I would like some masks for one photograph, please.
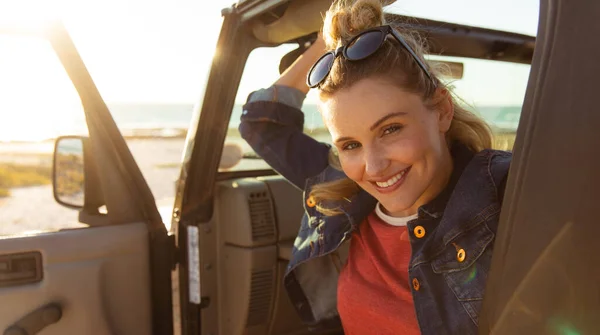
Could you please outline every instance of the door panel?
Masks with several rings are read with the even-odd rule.
[[[304,210],[302,203],[302,192],[280,176],[271,177],[243,178],[218,182],[215,203],[215,214],[211,222],[200,231],[206,239],[207,243],[201,243],[201,253],[205,258],[207,263],[216,264],[216,270],[211,267],[204,267],[201,272],[203,298],[210,302],[202,312],[203,330],[207,333],[217,332],[221,334],[280,335],[325,334],[317,332],[310,332],[300,319],[287,295],[283,286],[284,274],[288,264]],[[210,240],[212,230],[206,227],[215,227],[218,238]],[[219,282],[216,290],[215,282]]]
[[[43,330],[42,334],[151,334],[151,308],[148,233],[145,223],[137,223],[117,226],[68,230],[32,236],[0,238],[0,258],[4,255],[34,252],[41,253],[42,279],[36,283],[4,287],[0,287],[0,331],[2,332],[26,315],[47,304],[56,303],[62,307],[62,317],[57,323],[50,325]]]

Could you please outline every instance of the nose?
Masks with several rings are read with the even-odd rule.
[[[380,177],[384,175],[386,170],[390,165],[390,161],[382,151],[373,147],[368,149],[364,150],[365,156],[365,173],[367,177],[373,178]]]

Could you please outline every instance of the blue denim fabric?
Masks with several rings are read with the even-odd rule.
[[[436,199],[419,209],[418,218],[407,223],[413,253],[409,267],[409,281],[416,279],[419,283],[418,289],[412,289],[416,313],[422,334],[477,334],[477,315],[481,306],[487,277],[490,267],[493,243],[497,227],[506,177],[512,156],[508,152],[485,150],[476,154],[471,152],[463,145],[457,143],[452,146],[454,169],[449,185]],[[337,310],[337,280],[351,233],[374,209],[376,200],[366,192],[362,191],[348,201],[339,204],[344,214],[328,217],[305,205],[305,211],[284,281],[287,292],[302,319],[315,330],[340,326]],[[331,167],[328,162],[329,145],[321,143],[302,133],[304,118],[302,112],[294,106],[283,103],[250,99],[244,108],[239,129],[242,136],[263,159],[282,175],[303,191],[305,201],[313,185],[346,177],[344,173]],[[413,233],[415,226],[422,226],[426,232],[424,238],[417,238]],[[459,249],[465,250],[466,258],[460,262],[456,256]]]
[[[307,98],[305,94],[297,89],[291,87],[280,85],[274,85],[264,89],[260,89],[251,93],[249,97],[247,102],[262,101],[274,101],[279,102],[298,109],[302,107],[304,99]]]

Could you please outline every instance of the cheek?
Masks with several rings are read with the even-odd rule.
[[[389,156],[392,160],[409,165],[413,164],[417,161],[421,159],[425,153],[427,148],[426,141],[420,136],[413,136],[415,137],[406,138],[396,141],[392,143],[388,147]]]
[[[437,123],[433,113],[426,118],[422,119],[415,131],[412,135],[410,141],[411,147],[414,155],[421,156],[430,156],[432,155],[437,156],[441,151],[441,147],[443,134],[439,132]]]
[[[426,130],[420,127],[415,127],[410,132],[403,133],[400,138],[392,140],[386,145],[388,156],[394,161],[408,165],[413,165],[425,159],[435,150],[430,136]]]
[[[340,161],[343,172],[352,180],[358,182],[362,179],[363,174],[364,170],[364,163],[360,155],[356,154],[340,154]]]

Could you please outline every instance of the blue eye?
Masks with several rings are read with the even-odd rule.
[[[402,126],[400,125],[393,125],[386,127],[383,131],[383,135],[388,135],[396,132],[402,129]]]
[[[353,150],[360,147],[360,144],[356,142],[350,142],[352,143],[345,144],[342,148],[342,150],[348,151],[349,150]]]

